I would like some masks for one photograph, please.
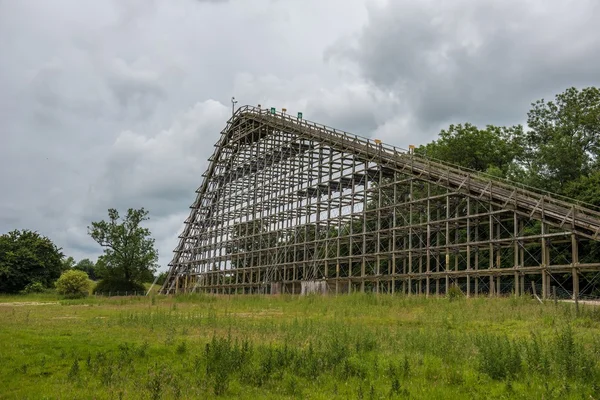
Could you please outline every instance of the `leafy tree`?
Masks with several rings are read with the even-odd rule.
[[[61,273],[63,253],[50,239],[35,232],[27,230],[15,230],[0,236],[0,292],[15,293],[24,289],[27,285],[38,282],[47,287],[51,286]]]
[[[594,169],[598,169],[600,150],[600,88],[590,87],[580,91],[575,88],[570,88],[557,96],[554,102],[541,99],[533,103],[528,115],[528,125],[530,129],[526,136],[526,143],[527,147],[526,158],[528,162],[532,184],[554,191],[563,191],[569,182],[577,180],[582,176],[588,176]]]
[[[101,255],[97,260],[95,265],[94,272],[97,279],[101,280],[107,278],[109,275],[108,269],[105,261],[103,257]]]
[[[69,257],[62,260],[62,270],[65,271],[73,268],[74,267],[76,263],[73,257],[69,256]]]
[[[484,172],[489,170],[497,175],[500,171],[503,176],[507,176],[511,167],[516,159],[522,156],[523,148],[523,130],[521,126],[508,127],[498,127],[489,125],[484,129],[480,129],[469,123],[464,124],[450,125],[448,129],[441,131],[437,140],[416,149],[416,153],[478,171]]]
[[[106,278],[97,282],[92,292],[105,295],[108,294],[118,295],[122,295],[138,293],[145,293],[146,289],[144,285],[140,283],[136,282],[127,282],[122,280],[118,280],[113,278]]]
[[[594,171],[588,176],[582,176],[575,180],[569,182],[565,185],[564,194],[567,196],[581,201],[590,204],[600,207],[600,171]]]
[[[137,287],[148,279],[153,274],[157,267],[158,253],[154,246],[154,240],[149,229],[140,226],[142,222],[148,220],[148,211],[143,209],[129,209],[126,216],[121,220],[118,211],[114,209],[108,209],[109,221],[92,222],[92,226],[88,228],[88,232],[92,238],[104,248],[104,254],[99,258],[98,262],[103,270],[102,279],[119,283],[119,287]]]
[[[57,292],[60,294],[70,298],[77,298],[86,297],[89,293],[91,285],[88,275],[84,272],[79,270],[71,269],[72,270],[65,271],[59,278],[56,283]]]
[[[81,260],[75,265],[74,265],[73,269],[85,272],[89,277],[89,278],[93,280],[97,280],[98,279],[98,275],[96,273],[96,266],[93,261],[90,260],[86,258]]]
[[[164,271],[160,273],[157,278],[158,278],[156,282],[157,285],[163,285],[166,280],[168,273],[167,271]]]

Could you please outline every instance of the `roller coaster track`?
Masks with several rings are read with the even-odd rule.
[[[231,177],[236,167],[234,161],[237,151],[267,136],[282,132],[323,148],[330,148],[345,154],[350,154],[357,160],[374,163],[385,169],[414,178],[491,205],[499,209],[510,211],[524,219],[542,221],[551,226],[571,232],[579,238],[597,240],[600,233],[600,212],[572,200],[511,182],[494,178],[478,172],[468,170],[414,154],[412,152],[279,112],[273,113],[267,110],[249,106],[238,108],[221,134],[201,187],[197,191],[197,196],[175,252],[166,281],[161,289],[164,294],[175,290],[178,277],[189,275],[189,262],[193,260],[193,238],[208,227],[216,211],[215,204],[222,200],[219,188],[225,185],[226,179],[217,179],[217,175]],[[245,173],[256,172],[256,168]]]

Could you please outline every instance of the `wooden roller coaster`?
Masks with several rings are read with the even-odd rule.
[[[580,294],[580,280],[588,281],[600,271],[600,262],[594,250],[600,233],[600,212],[568,199],[437,161],[370,139],[360,137],[280,112],[245,106],[236,111],[221,134],[176,249],[162,293],[190,292],[229,293],[289,293],[370,291],[384,293],[440,295],[457,285],[466,295],[523,294],[538,287],[543,298],[549,297],[551,286],[558,286],[576,300]]]

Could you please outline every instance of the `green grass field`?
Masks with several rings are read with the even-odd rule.
[[[0,399],[99,399],[256,398],[375,399],[400,398],[429,399],[509,399],[600,399],[600,307],[585,306],[577,316],[573,304],[541,304],[528,299],[460,299],[351,295],[332,297],[199,296],[116,298],[89,298],[82,300],[60,300],[52,295],[0,296]]]

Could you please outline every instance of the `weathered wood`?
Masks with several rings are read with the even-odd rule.
[[[241,107],[228,122],[219,139],[181,235],[162,293],[196,290],[213,293],[301,293],[302,282],[321,280],[335,293],[362,291],[431,295],[433,278],[436,296],[447,292],[451,284],[464,288],[468,297],[484,293],[488,281],[488,296],[502,295],[502,282],[514,282],[509,291],[521,296],[525,291],[525,279],[542,276],[542,298],[548,299],[553,276],[572,274],[574,300],[579,299],[579,273],[587,271],[600,272],[600,259],[580,265],[577,249],[580,240],[598,240],[600,213],[551,195],[437,162],[393,147],[280,113],[273,114],[251,107]],[[571,242],[571,264],[550,259],[550,249],[554,244]],[[541,220],[541,233],[524,228],[524,224]]]

